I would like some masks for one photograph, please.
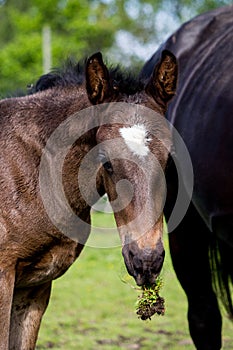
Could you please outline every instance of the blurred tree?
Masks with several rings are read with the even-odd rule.
[[[0,0],[0,96],[2,97],[19,89],[25,89],[26,85],[42,74],[42,30],[44,25],[49,25],[52,32],[52,55],[53,59],[52,66],[57,66],[69,56],[73,56],[77,59],[99,50],[105,53],[113,61],[121,62],[125,65],[138,63],[144,57],[149,57],[152,51],[149,50],[148,45],[152,45],[154,51],[157,43],[162,41],[163,35],[174,31],[180,23],[203,11],[231,3],[233,0],[199,0],[194,2],[190,0],[104,0],[100,1],[94,0],[30,0]]]

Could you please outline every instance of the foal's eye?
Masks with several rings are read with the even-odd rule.
[[[98,155],[98,159],[102,164],[102,165],[107,173],[110,175],[114,174],[113,173],[113,168],[110,160],[109,159],[104,153],[100,152]]]
[[[103,163],[103,166],[106,171],[109,175],[112,175],[113,173],[113,169],[112,165],[110,161],[107,161]]]

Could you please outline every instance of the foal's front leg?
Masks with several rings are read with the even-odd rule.
[[[4,269],[0,267],[0,350],[8,350],[9,348],[9,335],[10,327],[11,309],[14,289],[15,275],[15,270],[6,268]]]
[[[10,335],[10,339],[9,341],[10,345],[9,350],[31,350],[35,349],[36,342],[42,317],[47,307],[49,301],[51,288],[51,281],[42,285],[32,287],[24,288],[19,288],[15,290],[13,301],[11,318]]]

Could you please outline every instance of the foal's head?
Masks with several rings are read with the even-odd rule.
[[[103,106],[99,106],[102,112],[104,108],[101,125],[96,134],[97,144],[99,145],[98,158],[102,165],[100,171],[106,192],[112,205],[116,221],[122,242],[124,259],[129,273],[134,277],[138,285],[150,284],[154,282],[162,267],[164,259],[164,251],[162,239],[163,225],[163,206],[166,195],[166,186],[164,180],[164,172],[171,143],[169,130],[166,125],[164,116],[168,103],[175,93],[177,77],[177,66],[175,57],[169,51],[164,51],[160,60],[148,82],[144,84],[139,82],[136,86],[129,86],[128,91],[124,82],[115,79],[104,64],[100,52],[88,59],[86,67],[86,86],[89,99],[92,104],[107,103]]]

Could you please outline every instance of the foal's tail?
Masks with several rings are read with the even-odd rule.
[[[233,293],[232,295],[233,275],[233,248],[231,245],[220,239],[215,237],[211,245],[210,252],[210,261],[213,279],[213,286],[216,293],[220,298],[230,318],[233,322],[233,304],[232,299]]]

